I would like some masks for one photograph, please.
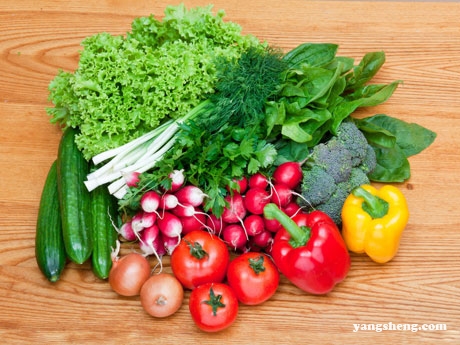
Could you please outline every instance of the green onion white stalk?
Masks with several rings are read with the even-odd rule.
[[[195,117],[204,111],[209,102],[204,101],[182,118],[177,120],[169,120],[162,125],[122,146],[100,153],[92,158],[93,163],[97,165],[105,161],[110,160],[99,168],[87,175],[87,180],[84,182],[89,192],[104,184],[109,184],[108,188],[110,193],[119,199],[123,198],[129,188],[127,184],[126,176],[133,173],[142,173],[154,167],[157,162],[160,161],[164,154],[173,147],[176,140],[176,135],[180,128],[180,124]]]

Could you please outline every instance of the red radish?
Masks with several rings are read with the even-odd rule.
[[[229,191],[236,192],[240,194],[244,194],[244,193],[247,189],[248,185],[248,181],[246,177],[242,177],[242,178],[238,180],[234,179],[235,180],[231,181],[237,185],[237,188],[231,188],[229,185],[227,189]]]
[[[253,214],[246,216],[243,222],[244,227],[248,236],[254,236],[264,231],[264,221],[263,217],[259,215],[258,215]]]
[[[170,173],[168,177],[171,179],[171,188],[168,190],[171,192],[175,192],[179,190],[183,185],[185,181],[185,177],[183,173],[183,169],[181,170],[174,170]]]
[[[261,173],[256,173],[249,178],[249,183],[248,181],[249,187],[250,188],[257,188],[266,189],[269,183],[267,177],[265,176]]]
[[[161,196],[159,208],[165,210],[169,210],[173,209],[178,205],[178,201],[177,197],[174,194],[166,193]]]
[[[190,217],[194,215],[196,211],[195,212],[195,207],[189,204],[178,204],[175,208],[171,209],[171,212],[175,215],[179,217]]]
[[[133,216],[131,220],[131,226],[134,232],[137,233],[138,233],[143,230],[145,226],[143,225],[142,220],[143,213],[144,212],[140,211]]]
[[[151,226],[156,223],[157,215],[155,212],[143,212],[141,222],[142,226],[146,228]]]
[[[201,205],[203,203],[204,199],[207,195],[203,193],[201,189],[195,186],[191,185],[186,185],[177,191],[175,194],[180,204],[188,204],[197,207]]]
[[[160,204],[161,197],[158,193],[152,190],[144,193],[140,200],[141,208],[146,212],[155,212],[158,208]]]
[[[164,235],[163,236],[161,232],[160,233],[155,242],[155,244],[157,251],[157,258],[160,258],[159,263],[160,261],[160,265],[162,265],[161,258],[162,256],[166,255],[166,248],[165,248],[163,239]]]
[[[301,209],[301,207],[295,202],[291,202],[283,208],[283,211],[290,217],[291,217],[298,213]]]
[[[208,218],[207,216],[206,226],[207,225],[208,230],[214,234],[220,235],[220,234],[222,230],[227,224],[221,219],[223,218],[217,218],[214,214],[210,214]]]
[[[163,242],[163,246],[165,250],[168,255],[171,255],[174,250],[180,242],[181,240],[180,236],[176,237],[171,237],[162,235]]]
[[[246,210],[244,206],[244,202],[243,198],[240,194],[235,192],[233,195],[227,195],[224,200],[229,203],[229,206],[224,209],[222,216],[222,220],[227,223],[236,223],[241,222],[246,215]]]
[[[273,236],[271,232],[265,230],[259,234],[254,236],[251,238],[251,242],[255,245],[261,248],[267,248],[273,241]]]
[[[276,183],[272,186],[271,191],[272,195],[271,197],[271,201],[277,205],[278,207],[282,208],[288,205],[292,200],[293,191],[286,185],[282,183]]]
[[[253,214],[262,215],[264,206],[270,202],[270,196],[268,192],[264,189],[260,188],[250,188],[245,195],[244,202],[244,206],[247,210]]]
[[[182,234],[186,234],[194,230],[202,230],[206,228],[207,227],[206,222],[206,215],[202,212],[194,212],[196,213],[192,216],[184,217],[180,217],[180,220],[182,224]]]
[[[223,229],[222,234],[222,239],[234,250],[242,250],[246,245],[248,241],[248,238],[243,227],[238,224],[229,224]]]
[[[128,173],[123,174],[124,179],[125,178],[127,186],[130,187],[136,187],[139,181],[139,177],[140,173],[138,172],[130,172]]]
[[[159,229],[157,225],[153,225],[150,227],[146,228],[140,233],[139,237],[140,243],[139,241],[139,246],[142,251],[145,255],[148,255],[157,254],[158,244],[157,238],[159,237]]]
[[[131,225],[131,223],[130,221],[122,224],[122,226],[116,231],[127,241],[134,241],[138,238]]]
[[[271,232],[276,232],[281,228],[281,224],[275,219],[270,219],[272,220],[266,219],[265,217],[263,218],[264,226],[265,230],[267,230]]]
[[[273,176],[275,183],[282,183],[286,185],[291,189],[295,189],[300,183],[302,179],[303,175],[302,171],[301,166],[298,162],[285,162],[278,166],[274,171]]]
[[[165,211],[162,217],[157,219],[157,223],[160,230],[165,236],[173,237],[177,237],[181,235],[182,231],[182,224],[179,218],[175,215],[170,212],[166,211]]]

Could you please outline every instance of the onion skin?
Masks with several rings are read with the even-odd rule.
[[[151,271],[150,265],[147,259],[139,253],[131,253],[119,258],[115,258],[109,275],[109,283],[113,291],[123,296],[138,296],[142,287],[146,280],[150,277]]]
[[[184,290],[178,279],[171,274],[165,273],[162,273],[152,276],[145,282],[140,291],[140,297],[141,305],[148,314],[154,317],[161,318],[167,317],[179,310],[183,302],[184,296]]]

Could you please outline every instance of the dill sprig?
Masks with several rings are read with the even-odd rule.
[[[201,126],[205,126],[208,131],[214,132],[226,124],[239,127],[260,124],[264,118],[264,103],[279,90],[282,81],[281,75],[288,67],[286,62],[282,60],[282,52],[269,46],[262,47],[251,47],[244,51],[239,58],[221,58],[216,61],[217,77],[214,94],[210,95],[210,110],[207,115],[199,120]]]

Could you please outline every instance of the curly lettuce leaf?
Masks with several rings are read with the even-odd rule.
[[[248,47],[262,44],[252,35],[242,35],[240,25],[223,20],[224,12],[220,11],[215,15],[211,12],[212,6],[192,8],[188,10],[182,5],[167,7],[162,22],[152,16],[138,18],[133,21],[131,31],[124,36],[116,36],[106,33],[100,33],[86,38],[82,43],[83,48],[77,69],[73,73],[61,71],[49,85],[50,99],[54,104],[53,108],[46,109],[52,121],[63,126],[79,127],[81,132],[75,141],[87,160],[99,153],[126,143],[153,129],[170,118],[181,118],[213,92],[216,76],[215,61],[219,56],[237,57]]]

